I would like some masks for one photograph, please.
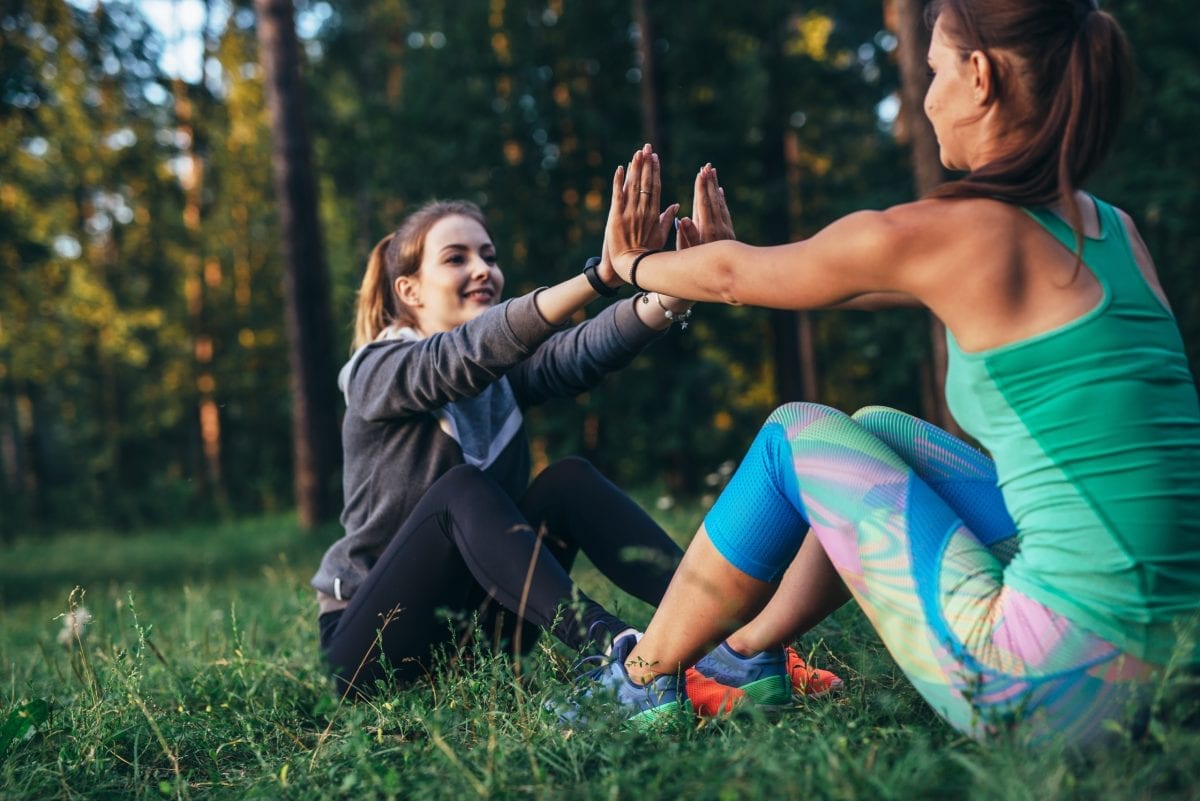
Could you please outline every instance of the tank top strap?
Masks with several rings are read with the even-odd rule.
[[[1156,308],[1162,306],[1148,286],[1134,256],[1126,228],[1114,206],[1089,194],[1096,207],[1100,229],[1099,237],[1084,238],[1083,261],[1118,303],[1131,302],[1137,304],[1151,303]],[[1020,207],[1033,219],[1054,236],[1072,253],[1076,252],[1075,233],[1069,224],[1047,207]]]
[[[1069,224],[1046,206],[1021,206],[1020,208],[1029,216],[1063,244],[1070,252],[1075,253],[1077,246],[1075,234]]]

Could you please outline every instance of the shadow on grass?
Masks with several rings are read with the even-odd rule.
[[[298,566],[311,564],[314,571],[323,552],[342,532],[336,522],[309,532],[301,531],[293,516],[275,516],[208,524],[189,524],[169,529],[151,529],[126,534],[100,530],[34,540],[21,540],[0,550],[0,605],[11,606],[53,597],[65,597],[75,586],[96,590],[112,585],[176,586],[189,581],[210,580],[253,574],[282,558]]]

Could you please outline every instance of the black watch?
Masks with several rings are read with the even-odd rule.
[[[582,271],[592,288],[600,295],[606,297],[613,297],[618,294],[619,288],[610,287],[601,280],[597,273],[597,268],[602,261],[601,257],[594,256],[587,259]]]

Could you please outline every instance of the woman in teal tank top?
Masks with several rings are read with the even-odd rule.
[[[724,636],[732,654],[747,659],[804,631],[852,595],[915,686],[953,726],[982,738],[1001,731],[1032,741],[1054,736],[1086,744],[1131,712],[1172,657],[1195,663],[1195,649],[1179,636],[1200,608],[1200,407],[1178,330],[1139,234],[1127,215],[1079,190],[1110,149],[1131,75],[1126,42],[1116,22],[1089,0],[942,0],[932,6],[931,85],[924,102],[946,167],[966,173],[919,202],[842,217],[806,241],[756,248],[721,238],[727,209],[713,169],[700,170],[689,237],[706,244],[671,253],[646,249],[659,211],[655,157],[641,152],[615,174],[608,237],[615,270],[632,285],[681,297],[789,309],[926,306],[947,326],[950,360],[946,391],[955,417],[990,455],[901,412],[875,407],[850,415],[815,404],[790,404],[772,414],[698,532],[644,637],[597,675],[628,715],[643,720],[682,701],[683,689],[670,678]]]

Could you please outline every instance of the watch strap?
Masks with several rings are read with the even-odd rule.
[[[602,260],[600,256],[594,256],[587,259],[582,271],[592,288],[600,295],[606,297],[613,297],[618,294],[619,288],[610,287],[601,280],[597,272],[597,269]]]

